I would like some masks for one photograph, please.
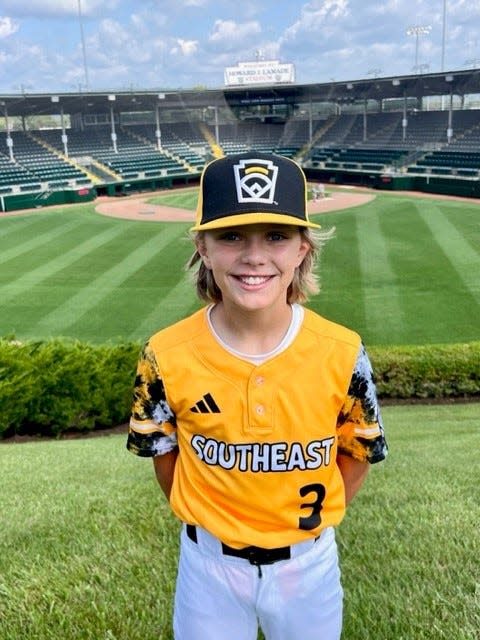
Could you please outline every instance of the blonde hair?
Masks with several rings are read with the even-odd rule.
[[[319,278],[315,271],[321,250],[327,241],[333,237],[335,228],[324,231],[319,231],[304,227],[299,227],[301,239],[308,244],[309,249],[299,267],[295,269],[294,277],[287,291],[287,300],[288,304],[307,302],[310,296],[320,293]],[[189,270],[199,263],[197,268],[193,275],[197,294],[200,299],[208,303],[219,303],[222,299],[222,294],[214,279],[212,272],[205,265],[197,248],[185,266],[185,270]],[[194,242],[200,243],[205,232],[201,231],[193,235]]]

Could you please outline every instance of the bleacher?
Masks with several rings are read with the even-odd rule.
[[[267,153],[275,153],[289,157],[294,157],[308,140],[308,135],[301,138],[295,135],[295,129],[289,129],[289,123],[283,125],[278,123],[274,124],[259,122],[246,121],[233,124],[231,123],[219,125],[219,145],[225,154],[239,153],[252,149]]]
[[[25,132],[16,131],[11,133],[13,161],[4,154],[0,154],[0,189],[2,194],[30,191],[59,189],[90,184],[91,180],[86,173],[77,167],[71,165],[59,154],[53,152],[39,143]]]
[[[68,130],[68,147],[70,157],[77,158],[79,162],[87,163],[94,172],[95,163],[102,168],[107,169],[113,177],[119,180],[182,173],[186,171],[184,164],[178,159],[172,157],[157,149],[150,141],[141,139],[126,128],[116,131],[116,147],[112,140],[110,127],[104,126],[88,127],[83,130]],[[43,139],[53,146],[60,150],[62,143],[58,132],[41,132]]]
[[[38,181],[36,180],[36,176],[17,163],[10,160],[8,156],[4,154],[0,154],[0,195],[4,195],[14,193],[27,185],[34,185],[34,189],[38,188]]]
[[[188,123],[170,123],[161,127],[160,146],[164,153],[167,153],[169,157],[175,159],[183,166],[195,171],[201,171],[205,163],[206,157],[206,142],[199,129],[192,124]],[[158,149],[158,141],[155,135],[155,131],[152,126],[144,125],[131,125],[122,129],[128,134],[144,141],[145,143]]]
[[[314,156],[317,160],[321,156],[325,159],[323,160],[325,168],[338,168],[384,172],[389,168],[400,166],[402,157],[408,152],[402,150],[362,148],[363,147],[351,148],[342,148],[334,147],[327,150],[318,150]]]
[[[155,125],[126,124],[116,127],[116,140],[114,145],[110,125],[93,125],[67,130],[68,158],[60,129],[12,133],[14,161],[10,159],[7,148],[0,155],[0,195],[32,190],[53,189],[91,184],[93,174],[97,174],[99,182],[111,180],[117,182],[158,177],[197,175],[213,154],[213,140],[225,155],[252,149],[277,153],[301,160],[305,167],[333,172],[337,171],[431,175],[472,178],[480,178],[480,110],[454,110],[450,122],[448,111],[409,112],[405,128],[401,112],[369,113],[366,117],[360,112],[329,115],[309,121],[304,118],[294,118],[284,123],[267,123],[253,120],[220,122],[216,126],[194,121],[161,123],[161,137],[157,139]],[[446,138],[450,126],[452,135]]]
[[[480,111],[473,110],[454,112],[452,124],[453,138],[439,149],[430,151],[417,158],[414,164],[408,167],[407,171],[411,174],[419,173],[436,175],[468,177],[478,178],[480,174]]]

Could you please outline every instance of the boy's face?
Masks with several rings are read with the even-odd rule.
[[[197,248],[206,267],[211,270],[217,285],[221,291],[223,304],[251,311],[265,309],[280,309],[286,305],[288,288],[294,276],[295,269],[301,264],[309,249],[309,245],[303,238],[298,228],[292,225],[255,224],[255,225],[236,226],[204,232],[197,242]]]

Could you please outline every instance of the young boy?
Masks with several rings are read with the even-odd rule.
[[[174,613],[174,631],[176,640],[256,640],[259,625],[268,640],[339,640],[342,622],[342,592],[334,530],[366,476],[369,464],[382,460],[387,452],[370,364],[358,334],[325,319],[299,304],[319,289],[312,269],[321,244],[329,235],[316,236],[307,212],[305,176],[297,164],[287,158],[255,152],[224,157],[208,164],[202,175],[195,227],[195,251],[188,266],[199,265],[196,277],[197,294],[208,306],[154,335],[147,343],[138,364],[134,403],[127,446],[136,455],[152,457],[157,480],[183,526]]]

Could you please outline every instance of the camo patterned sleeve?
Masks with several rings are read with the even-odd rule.
[[[163,383],[160,377],[154,354],[148,342],[147,342],[138,361],[134,390],[132,411],[127,442],[127,449],[138,456],[145,457],[151,457],[164,454],[176,449],[177,445],[176,428],[176,419],[167,402]]]
[[[388,451],[379,407],[371,364],[363,344],[362,344],[356,361],[346,399],[337,420],[338,452],[349,456],[363,462],[375,463],[384,459]]]

